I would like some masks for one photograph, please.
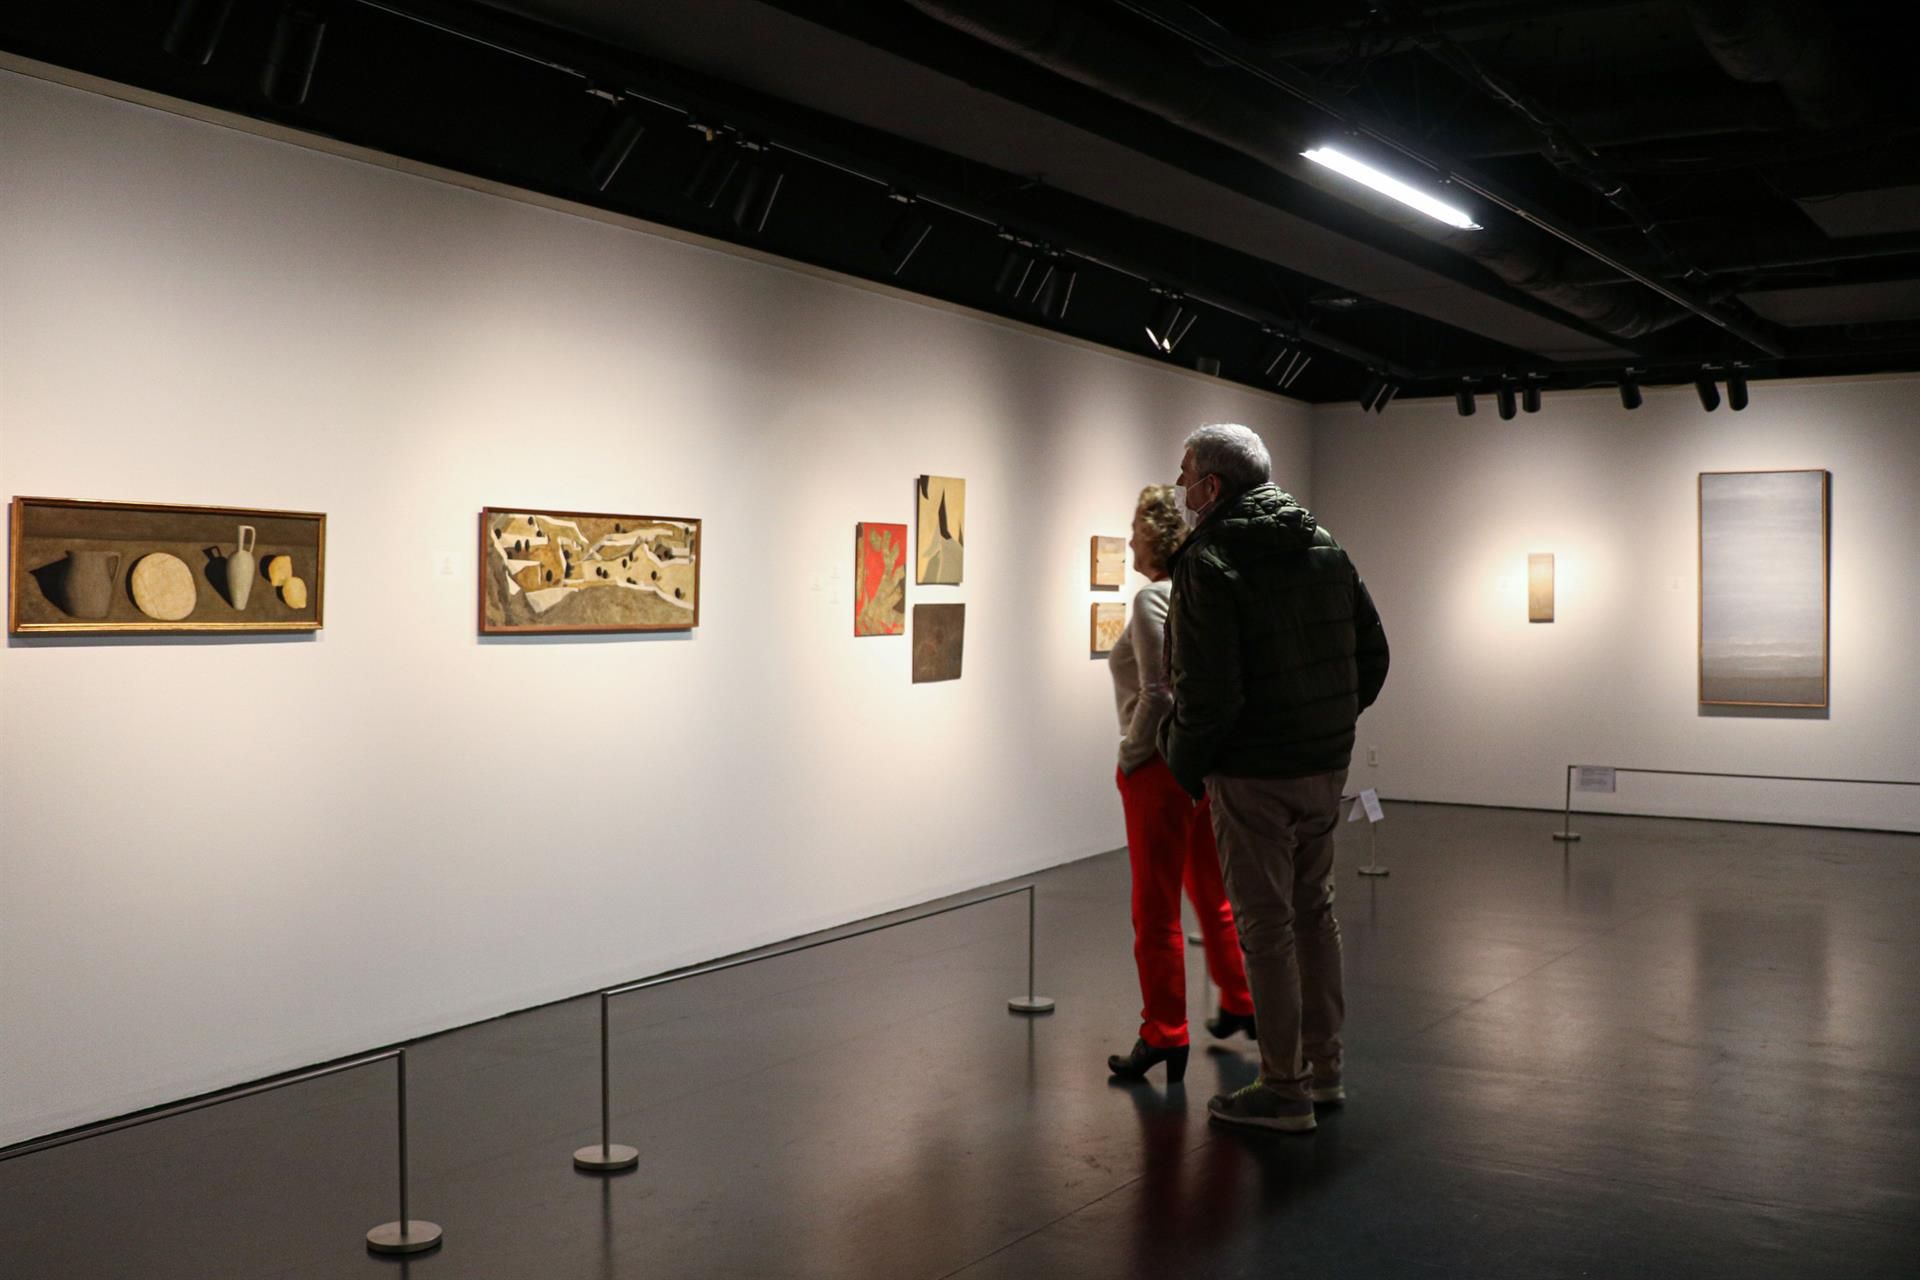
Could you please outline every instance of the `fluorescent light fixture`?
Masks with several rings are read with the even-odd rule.
[[[1373,167],[1331,147],[1321,147],[1301,152],[1302,156],[1446,224],[1460,229],[1475,230],[1481,229],[1466,212],[1444,203]]]

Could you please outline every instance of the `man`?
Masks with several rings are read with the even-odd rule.
[[[1210,1116],[1219,1123],[1305,1133],[1315,1128],[1314,1103],[1341,1103],[1343,992],[1339,931],[1333,912],[1333,833],[1360,712],[1374,702],[1386,678],[1389,649],[1374,605],[1348,556],[1311,515],[1271,481],[1271,457],[1257,435],[1242,425],[1204,425],[1187,438],[1179,480],[1195,528],[1173,558],[1169,651],[1175,710],[1161,730],[1160,750],[1176,781],[1193,796],[1208,795],[1226,889],[1235,915],[1257,1019],[1262,1075],[1249,1087],[1211,1100]]]

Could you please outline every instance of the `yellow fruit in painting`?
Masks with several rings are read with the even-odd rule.
[[[282,587],[293,578],[293,565],[290,555],[275,555],[267,561],[266,569],[269,580],[274,587]]]
[[[290,608],[297,610],[304,609],[308,602],[307,586],[302,578],[289,576],[280,586],[283,599]]]

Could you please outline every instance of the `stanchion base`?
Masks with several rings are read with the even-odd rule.
[[[1558,842],[1566,843],[1577,842],[1581,840],[1581,834],[1572,832],[1557,831],[1551,833],[1553,839]]]
[[[596,1172],[611,1172],[635,1167],[639,1160],[639,1153],[635,1147],[618,1144],[593,1144],[576,1150],[573,1154],[573,1164],[579,1169]]]
[[[1390,868],[1370,863],[1356,869],[1358,874],[1364,876],[1382,877],[1390,875]]]
[[[1020,1013],[1033,1015],[1051,1013],[1055,1008],[1055,1002],[1052,998],[1044,996],[1023,996],[1012,997],[1008,1002],[1010,1010]]]
[[[367,1246],[370,1251],[382,1254],[409,1254],[421,1252],[437,1247],[442,1243],[442,1228],[432,1222],[409,1219],[404,1225],[398,1221],[382,1224],[367,1232]]]

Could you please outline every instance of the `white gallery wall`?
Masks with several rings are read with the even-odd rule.
[[[1627,412],[1611,389],[1546,395],[1541,412],[1501,422],[1489,397],[1466,419],[1447,401],[1396,402],[1381,416],[1329,405],[1316,411],[1313,474],[1318,513],[1353,555],[1381,610],[1392,648],[1392,670],[1381,702],[1361,720],[1354,776],[1390,797],[1557,809],[1569,764],[1859,779],[1920,779],[1920,677],[1915,674],[1914,638],[1920,635],[1920,430],[1920,378],[1754,383],[1748,410],[1704,412],[1691,387],[1646,390],[1643,408]],[[1831,473],[1830,704],[1825,711],[1703,707],[1697,703],[1698,553],[1697,478],[1701,471],[1828,469]],[[1920,789],[1621,775],[1616,795],[1576,795],[1578,809],[1920,831]],[[1528,553],[1555,555],[1556,621],[1527,622]]]
[[[1088,604],[1087,577],[1090,534],[1124,535],[1139,486],[1174,477],[1183,431],[1206,420],[1243,420],[1263,431],[1288,482],[1308,493],[1310,415],[1295,403],[864,286],[0,71],[0,494],[318,510],[328,515],[325,630],[300,638],[12,638],[0,652],[0,1143],[664,970],[1118,846],[1124,839],[1111,768],[1116,732],[1106,666],[1088,657]],[[701,625],[689,635],[477,638],[477,514],[483,504],[683,515],[704,519]],[[909,589],[909,601],[967,604],[963,679],[911,685],[908,639],[852,637],[854,523],[913,521],[913,479],[923,471],[968,481],[965,585]]]

